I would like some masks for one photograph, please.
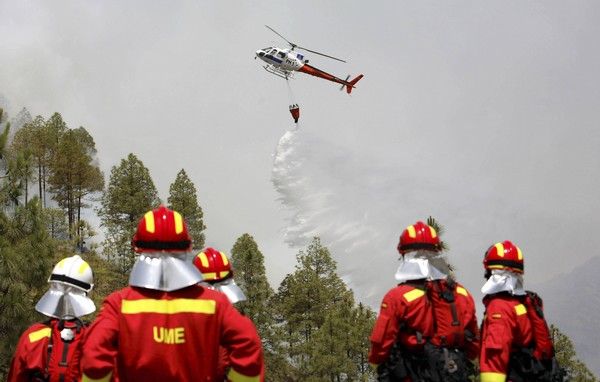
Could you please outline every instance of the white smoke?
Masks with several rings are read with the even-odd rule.
[[[280,140],[274,157],[272,181],[281,202],[288,210],[290,215],[284,230],[285,240],[290,246],[300,248],[304,246],[315,236],[319,236],[323,244],[328,247],[338,264],[338,273],[357,293],[358,298],[373,303],[382,297],[383,292],[394,284],[393,276],[398,256],[395,247],[399,232],[404,227],[391,223],[397,214],[388,209],[389,205],[383,198],[398,198],[399,187],[391,187],[392,182],[397,183],[399,179],[388,180],[382,175],[391,171],[375,167],[366,156],[362,158],[350,154],[345,150],[323,141],[303,130],[287,131]]]
[[[272,173],[272,182],[279,195],[279,200],[288,211],[289,217],[283,230],[286,243],[295,248],[302,248],[315,236],[319,236],[337,262],[339,274],[354,291],[359,300],[376,307],[386,291],[395,285],[394,275],[399,257],[396,248],[399,235],[406,226],[431,215],[455,233],[460,239],[450,239],[450,261],[458,270],[459,279],[475,290],[480,288],[482,271],[480,267],[483,252],[496,237],[486,239],[486,231],[492,231],[498,220],[507,221],[519,206],[509,207],[497,195],[486,193],[485,187],[474,184],[469,186],[422,171],[418,164],[418,160],[392,165],[376,158],[373,152],[353,152],[321,139],[304,129],[286,132],[281,138],[275,152]],[[472,282],[463,281],[462,276],[468,276]],[[469,232],[468,241],[461,235]],[[461,193],[460,200],[454,197]]]

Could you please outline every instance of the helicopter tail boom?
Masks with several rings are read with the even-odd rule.
[[[363,76],[362,74],[356,77],[356,78],[349,82],[345,80],[341,79],[310,65],[306,64],[298,69],[298,71],[314,76],[328,80],[343,85],[341,86],[346,86],[346,90],[349,95],[355,86],[355,85]]]

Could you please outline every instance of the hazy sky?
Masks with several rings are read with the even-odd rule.
[[[578,265],[598,254],[600,217],[600,107],[599,1],[394,1],[371,3],[360,1],[280,1],[276,2],[158,1],[37,2],[0,0],[0,92],[9,102],[9,112],[14,116],[23,106],[47,118],[57,110],[72,128],[84,125],[96,140],[100,164],[105,173],[132,151],[147,165],[164,201],[177,172],[183,167],[196,185],[208,228],[207,244],[229,251],[237,237],[246,232],[254,236],[265,256],[267,271],[274,289],[295,264],[295,254],[311,235],[319,235],[329,245],[344,277],[360,299],[374,306],[394,283],[397,238],[405,226],[433,214],[445,226],[450,258],[457,268],[460,280],[480,299],[482,253],[494,242],[509,239],[521,246],[526,259],[526,281],[540,282]],[[298,73],[291,84],[295,101],[301,105],[300,127],[295,131],[287,108],[291,98],[285,81],[268,74],[254,58],[254,50],[271,45],[285,46],[285,42],[265,28],[265,23],[302,46],[349,60],[344,64],[306,53],[312,64],[341,77],[365,73],[351,97],[331,83]]]

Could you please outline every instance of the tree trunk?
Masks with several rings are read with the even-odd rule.
[[[38,178],[39,196],[40,200],[42,203],[41,202],[42,207],[45,207],[42,200],[43,196],[42,191],[42,167],[41,162],[38,158]]]

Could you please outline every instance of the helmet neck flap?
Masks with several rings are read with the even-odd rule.
[[[401,263],[396,272],[395,278],[398,283],[402,283],[407,281],[424,279],[431,280],[446,279],[450,273],[450,267],[440,253],[426,250],[417,250],[419,251],[410,252],[401,257]]]
[[[523,276],[523,274],[504,269],[500,269],[498,270],[491,270],[491,274],[481,289],[482,293],[486,295],[503,292],[507,292],[513,295],[525,295]]]
[[[129,280],[129,285],[168,292],[184,288],[188,286],[196,284],[202,280],[202,275],[187,259],[188,253],[156,252],[144,252],[139,255],[132,269]]]
[[[238,302],[242,302],[247,300],[246,296],[238,285],[234,281],[233,277],[230,277],[223,280],[215,282],[208,282],[209,287],[218,291],[225,294],[228,298],[231,303],[234,304]]]
[[[50,282],[50,288],[42,297],[35,306],[35,310],[49,317],[61,319],[67,319],[78,318],[93,313],[96,309],[93,302],[82,289],[56,282]]]

